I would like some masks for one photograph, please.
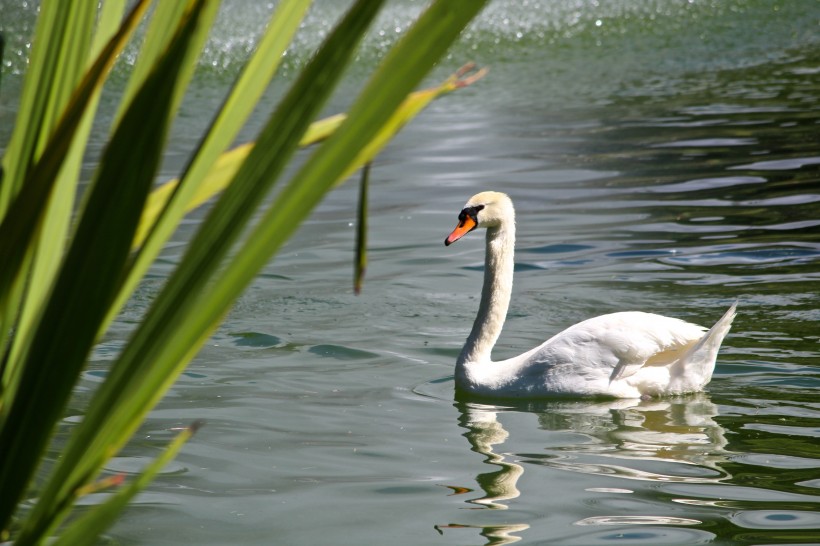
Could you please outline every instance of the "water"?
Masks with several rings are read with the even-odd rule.
[[[356,185],[334,191],[262,274],[109,470],[134,473],[173,436],[173,429],[200,418],[208,423],[108,534],[106,542],[116,544],[526,544],[804,544],[820,542],[820,409],[816,394],[820,385],[820,204],[820,103],[819,4],[804,1],[590,2],[516,2],[498,1],[477,21],[434,76],[439,79],[469,59],[492,68],[484,81],[432,105],[379,159],[373,171],[368,275],[362,296],[351,293]],[[447,249],[442,243],[468,196],[489,188],[507,191],[518,205],[516,283],[508,321],[495,352],[496,359],[518,354],[565,327],[596,314],[627,309],[646,309],[709,325],[737,298],[740,312],[721,352],[714,378],[706,393],[668,400],[599,402],[559,401],[490,405],[452,397],[452,366],[477,310],[484,245],[475,233]],[[205,120],[196,113],[215,104],[268,9],[267,3],[244,4],[222,20],[175,134],[162,176],[174,176]],[[81,389],[93,388],[197,225],[196,214],[168,250],[98,351]],[[343,108],[366,70],[422,5],[406,1],[388,8],[331,111]],[[290,75],[332,21],[330,3],[313,13],[286,67]],[[18,41],[8,36],[3,119],[11,119]],[[249,139],[265,117],[262,110],[248,129]]]

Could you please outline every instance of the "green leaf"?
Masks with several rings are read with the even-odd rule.
[[[264,196],[264,188],[270,186],[296,148],[301,136],[326,99],[352,55],[355,46],[377,13],[381,3],[373,0],[360,0],[337,27],[294,85],[261,135],[254,159],[249,158],[207,219],[182,262],[161,293],[93,399],[85,417],[75,431],[58,465],[50,479],[43,497],[63,498],[95,476],[107,458],[117,452],[195,353],[228,308],[211,310],[207,316],[190,314],[192,307],[206,299],[200,296],[220,265],[220,258],[226,254]],[[46,511],[40,519],[47,520],[51,515]]]
[[[115,126],[124,113],[136,93],[143,85],[158,61],[166,50],[180,22],[190,8],[188,1],[180,1],[164,2],[160,1],[156,3],[137,59],[130,73],[129,81],[124,91],[115,120]]]
[[[284,0],[273,13],[267,28],[256,48],[255,52],[245,66],[185,171],[180,184],[174,184],[172,191],[167,191],[164,202],[153,199],[144,210],[150,211],[150,216],[143,215],[137,235],[139,251],[130,269],[117,302],[112,306],[103,328],[111,321],[150,266],[189,209],[189,204],[209,180],[208,175],[220,156],[234,140],[272,79],[291,40],[299,26],[310,4],[310,0]]]
[[[30,331],[0,340],[0,354],[5,354],[4,384],[15,395],[0,393],[0,522],[3,530],[30,481],[91,348],[190,206],[225,188],[179,264],[92,399],[81,423],[77,425],[20,526],[15,545],[40,543],[58,528],[78,496],[109,482],[97,479],[107,460],[121,448],[214,329],[240,293],[328,191],[374,157],[389,139],[431,100],[467,82],[459,74],[435,89],[411,93],[485,2],[481,0],[437,0],[389,54],[354,103],[349,114],[311,124],[350,61],[357,44],[379,11],[383,0],[358,0],[313,57],[264,127],[256,143],[225,152],[265,88],[307,7],[307,0],[283,0],[256,53],[246,67],[177,184],[170,186],[144,210],[168,130],[217,7],[217,0],[158,3],[100,167],[77,214],[74,236],[67,237],[66,208],[60,209],[62,227],[49,227],[43,196],[52,193],[59,177],[76,186],[76,176],[71,175],[85,139],[84,131],[105,74],[129,33],[122,30],[107,44],[78,87],[55,129],[46,135],[18,190],[8,192],[2,226],[21,230],[8,241],[0,237],[0,258],[16,258],[0,271],[0,331],[8,333],[15,322]],[[63,544],[87,543],[96,537],[177,448],[175,443],[168,455],[104,504],[86,513],[58,539]],[[37,237],[62,230],[68,246],[52,284],[45,264],[41,274],[28,266]],[[298,145],[313,139],[323,141],[259,217],[259,207],[270,200],[269,192],[293,158]],[[91,55],[105,43],[104,38],[124,0],[109,0],[101,10]],[[44,0],[43,18],[58,26],[75,15],[57,9],[81,0]],[[38,294],[48,294],[42,309],[21,287],[36,278]],[[364,172],[359,216],[365,218],[369,171]],[[13,341],[12,353],[2,350],[7,338]],[[18,321],[17,302],[28,318]],[[363,220],[359,249],[365,251]],[[49,106],[40,100],[35,109]],[[14,133],[26,133],[20,124]]]
[[[282,192],[216,281],[209,285],[209,298],[193,296],[208,280],[197,276],[212,266],[225,241],[205,230],[199,233],[180,269],[191,264],[194,269],[181,278],[172,277],[159,299],[163,305],[151,311],[119,362],[128,362],[129,368],[139,361],[139,351],[146,351],[141,357],[147,361],[187,362],[195,353],[233,301],[324,195],[356,160],[359,150],[368,144],[391,118],[393,113],[484,3],[476,1],[450,2],[441,0],[432,5],[408,34],[409,38],[397,44],[354,104],[347,120],[317,151]],[[279,156],[267,145],[263,136],[209,217],[206,226],[217,229],[210,221],[220,222],[226,227],[238,227],[237,214],[247,207],[243,200],[241,205],[223,209],[219,206],[233,201],[233,194],[243,191],[237,182],[247,180],[251,183],[269,176],[263,165],[275,166]],[[156,369],[148,373],[130,376],[121,382],[124,386],[137,383],[159,392],[170,386],[170,379]],[[144,411],[156,402],[157,395],[152,392],[139,398],[136,406]],[[184,328],[178,328],[169,336],[171,324],[184,324]],[[190,256],[198,256],[196,261],[188,262]],[[116,427],[125,427],[125,422],[118,422]],[[174,377],[182,368],[178,363]]]
[[[97,544],[97,538],[109,527],[113,524],[120,513],[133,498],[149,484],[155,477],[178,453],[185,444],[197,431],[201,424],[197,422],[180,432],[159,457],[153,461],[128,485],[123,487],[102,504],[91,509],[80,518],[69,525],[50,546],[81,546]]]
[[[26,131],[14,131],[3,158],[4,182],[0,189],[0,217],[4,216],[11,205],[12,200],[22,187],[28,171],[37,161],[83,73],[91,40],[93,23],[96,16],[96,5],[81,0],[47,1],[42,2],[35,32],[35,44],[24,84],[26,92],[22,95],[15,125],[25,124]]]
[[[61,174],[69,174],[64,168],[67,159],[71,162],[70,153],[81,155],[84,147],[75,144],[75,137],[88,122],[87,113],[94,104],[100,88],[114,61],[134,29],[139,18],[147,7],[147,1],[137,4],[118,32],[108,42],[75,89],[64,112],[38,157],[32,157],[34,149],[8,152],[4,159],[5,165],[14,167],[24,178],[24,183],[13,199],[13,204],[0,221],[0,263],[5,264],[0,270],[0,321],[3,334],[0,338],[0,354],[2,358],[2,388],[0,392],[0,426],[4,420],[10,401],[10,396],[19,377],[18,358],[30,341],[28,324],[24,324],[22,329],[14,325],[20,315],[19,305],[23,299],[23,290],[27,287],[32,295],[30,305],[36,307],[31,314],[39,314],[42,296],[51,289],[51,270],[33,279],[25,278],[31,263],[32,252],[39,232],[41,239],[53,237],[49,244],[57,244],[64,240],[72,200],[62,204],[52,197],[56,182],[62,182],[58,195],[65,196],[66,191],[73,193],[75,189]],[[26,122],[18,119],[18,123],[26,129],[15,130],[12,142],[28,141],[45,134],[45,129],[36,123],[31,130]],[[50,203],[62,210],[63,223],[46,218]],[[17,337],[17,346],[11,355],[5,348],[9,340],[4,334],[13,328]],[[42,85],[27,79],[24,97],[28,97],[30,88],[33,94],[38,94]],[[61,45],[47,40],[34,49],[52,49]],[[60,251],[50,258],[49,269],[57,269],[54,259],[62,256]],[[24,171],[18,165],[27,161],[35,162]],[[27,138],[16,138],[17,134],[35,133]],[[18,152],[24,155],[8,159],[10,154]],[[44,26],[38,29],[47,35],[49,28]],[[0,500],[0,522],[3,513]],[[70,81],[62,81],[63,86],[69,85]]]
[[[360,294],[366,268],[367,258],[367,207],[369,179],[371,164],[369,163],[362,168],[359,197],[357,212],[356,248],[354,264],[354,291],[357,295]]]
[[[176,78],[185,59],[202,12],[207,0],[194,1],[171,45],[136,95],[117,128],[102,158],[96,181],[92,187],[55,286],[26,356],[18,392],[12,404],[7,422],[0,431],[0,442],[7,454],[0,469],[0,488],[4,491],[3,498],[15,503],[24,490],[45,447],[55,422],[59,417],[96,338],[99,323],[104,317],[120,286],[141,208],[151,188],[173,112],[172,106],[179,82]],[[60,487],[49,487],[44,491],[18,539],[23,543],[48,531],[49,523],[58,521],[57,512],[65,507],[63,499],[67,496],[54,494]]]
[[[79,172],[83,161],[86,144],[101,91],[101,85],[97,84],[92,90],[73,136],[72,142],[57,176],[52,185],[50,199],[41,199],[44,206],[41,225],[35,234],[33,243],[20,269],[25,280],[6,292],[9,312],[19,313],[14,329],[14,333],[3,369],[1,391],[5,394],[13,392],[20,372],[17,363],[31,340],[34,322],[41,312],[44,300],[50,293],[59,264],[63,257],[73,212]],[[124,10],[124,0],[108,1],[101,13],[91,48],[91,53],[95,58],[100,54],[119,28]],[[131,26],[125,25],[123,38],[133,31],[134,24],[145,7],[140,5],[128,20],[132,22]],[[56,84],[69,89],[80,75],[66,74],[64,69],[63,84]],[[120,39],[109,55],[116,55],[125,41]],[[83,67],[79,60],[75,64],[78,71]],[[111,56],[106,65],[111,66]],[[95,12],[91,10],[91,22]]]
[[[481,6],[482,2],[450,2],[442,0],[434,4],[407,34],[412,37],[398,44],[354,104],[348,119],[317,151],[282,192],[216,281],[212,283],[206,273],[214,268],[227,240],[221,230],[242,229],[242,211],[250,207],[242,200],[243,182],[248,183],[252,193],[259,193],[254,185],[262,182],[278,170],[279,152],[267,144],[267,130],[206,221],[206,228],[198,234],[177,273],[171,279],[163,292],[119,360],[116,390],[100,394],[100,407],[107,409],[116,398],[129,395],[130,412],[107,423],[90,414],[85,418],[90,430],[102,426],[111,427],[113,432],[131,426],[134,419],[152,406],[206,339],[233,301],[324,195],[350,167],[361,149],[378,133],[396,109]],[[209,297],[203,298],[197,295],[207,284]],[[278,123],[272,123],[266,128],[277,134]],[[140,361],[155,363],[153,368],[141,367]],[[286,99],[286,113],[294,109]]]
[[[77,133],[81,130],[84,118],[117,55],[133,30],[140,15],[148,5],[144,2],[137,5],[118,33],[113,36],[73,93],[64,113],[36,161],[24,172],[25,184],[13,198],[14,204],[1,220],[0,230],[4,235],[0,240],[0,263],[5,264],[0,270],[0,316],[3,335],[0,339],[2,386],[0,390],[0,427],[5,420],[19,374],[18,359],[11,360],[5,344],[11,340],[4,334],[13,329],[19,347],[24,347],[30,333],[28,328],[22,329],[14,324],[20,315],[19,306],[23,298],[23,290],[28,286],[31,293],[37,289],[44,291],[50,287],[31,286],[32,279],[26,277],[37,232],[50,236],[41,225],[48,208],[50,196],[62,170]],[[39,125],[29,126],[25,121],[17,120],[23,129],[15,130],[12,142],[20,142],[32,139],[16,138],[17,134],[42,133],[44,129]],[[31,150],[19,152],[24,156],[9,158],[8,152],[4,158],[5,165],[18,167],[20,162],[35,161],[26,154]],[[40,85],[34,80],[27,80],[23,95],[38,94]],[[34,50],[61,47],[47,40]],[[37,30],[49,36],[49,27],[44,25]],[[2,500],[0,502],[0,521],[3,520]],[[32,305],[39,307],[40,301],[35,297]],[[82,153],[81,147],[76,146],[73,153]],[[23,350],[16,350],[12,357],[20,355]],[[61,233],[53,233],[57,239],[62,240]],[[45,13],[52,12],[43,6]],[[47,106],[40,100],[42,108]]]
[[[207,305],[225,305],[236,296],[236,286],[244,287],[277,249],[286,241],[325,193],[346,175],[358,160],[362,149],[378,135],[385,125],[395,120],[394,113],[404,99],[443,54],[462,29],[486,3],[478,0],[440,0],[433,3],[392,50],[368,83],[351,108],[347,119],[310,158],[278,196],[275,205],[263,217],[243,248],[232,260],[219,283],[211,289]]]
[[[374,159],[383,148],[397,133],[403,126],[411,120],[431,102],[443,95],[472,84],[487,73],[486,68],[471,73],[475,66],[469,63],[436,87],[414,92],[410,94],[368,145],[359,154],[348,170],[350,174]],[[185,209],[188,212],[200,206],[225,189],[248,156],[253,148],[254,143],[246,143],[221,154],[206,175],[191,197]],[[163,184],[153,191],[146,206],[134,244],[134,248],[139,248],[168,200],[174,195],[179,181],[174,179]],[[304,147],[311,146],[327,139],[348,117],[344,114],[337,114],[311,124],[298,145]]]
[[[184,212],[189,212],[200,206],[225,189],[233,179],[242,164],[247,158],[255,143],[245,143],[223,153],[216,159],[190,196],[184,208]],[[162,213],[172,196],[177,198],[176,190],[179,184],[179,179],[172,179],[155,189],[149,197],[133,246],[136,250],[143,245],[148,234],[157,221],[157,217]],[[309,146],[327,138],[342,122],[347,117],[343,114],[337,114],[315,122],[310,125],[300,141],[299,145],[303,147]],[[180,202],[185,201],[180,198]]]

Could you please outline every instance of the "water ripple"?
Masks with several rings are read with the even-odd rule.
[[[757,144],[757,140],[753,138],[704,138],[702,139],[681,140],[665,143],[655,144],[651,147],[660,148],[680,148],[695,147],[693,148],[703,147],[707,148],[714,147],[741,146],[747,146]]]
[[[598,516],[586,518],[575,523],[578,525],[700,525],[702,522],[698,520],[687,518],[664,516],[646,516],[636,515],[634,516]]]
[[[790,170],[797,170],[809,165],[820,165],[820,157],[801,157],[797,158],[783,159],[757,162],[729,167],[729,169],[738,170],[744,169],[749,170],[777,171]]]
[[[732,522],[741,527],[748,529],[815,529],[820,530],[820,512],[804,511],[751,510],[746,510],[730,515],[729,518]]]

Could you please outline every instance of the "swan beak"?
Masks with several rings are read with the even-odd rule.
[[[445,245],[448,246],[459,239],[477,227],[477,222],[470,215],[465,215],[463,219],[459,223],[449,236],[445,240]]]

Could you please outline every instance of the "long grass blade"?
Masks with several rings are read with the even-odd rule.
[[[186,255],[94,397],[81,425],[77,426],[15,542],[16,546],[39,543],[59,525],[78,496],[107,481],[94,482],[106,459],[117,452],[219,322],[237,296],[328,190],[372,158],[409,117],[395,111],[485,2],[478,0],[436,0],[387,58],[344,119],[278,196],[273,206],[247,235],[254,213],[292,157],[298,143],[340,77],[360,39],[381,7],[382,0],[358,0],[326,41],[274,113],[255,145],[243,150],[246,159],[228,175],[231,164],[220,175],[232,180],[195,238]],[[151,70],[137,70],[95,181],[89,190],[53,291],[31,340],[20,354],[19,392],[7,412],[0,397],[0,529],[4,529],[33,472],[95,339],[116,308],[142,273],[131,249],[171,120],[194,66],[194,58],[218,0],[188,0],[184,8],[161,2],[148,33],[152,37],[140,56]],[[146,237],[137,247],[149,264],[183,211],[214,168],[213,161],[233,137],[207,137],[178,184],[147,224]],[[159,469],[162,460],[100,508],[99,515],[89,515],[68,529],[62,543],[87,543]],[[82,121],[65,122],[66,115],[31,172],[26,178],[50,188],[44,178],[72,160],[71,136],[81,134]],[[31,205],[37,216],[14,218],[24,227],[13,244],[0,243],[0,259],[4,249],[17,252],[15,243],[31,241],[42,224],[43,208]],[[9,276],[0,271],[0,305],[22,283],[25,267],[21,265]],[[237,86],[237,97],[251,97],[263,87],[261,75]],[[216,119],[210,132],[230,131],[242,122]],[[8,195],[18,203],[32,185],[27,183]],[[368,169],[363,173],[362,214],[366,214]],[[279,6],[291,6],[303,15],[304,1],[284,0]],[[168,41],[169,21],[180,27]],[[111,66],[97,62],[88,73]],[[36,405],[44,399],[50,401],[42,413]],[[20,227],[4,218],[0,226]],[[92,96],[99,88],[95,82],[87,92]],[[242,103],[232,111],[240,112],[248,106]],[[76,93],[87,105],[93,100]],[[247,236],[236,253],[240,236]]]
[[[28,283],[25,277],[30,259],[30,249],[46,211],[50,195],[62,169],[77,132],[81,130],[84,117],[111,66],[136,26],[136,22],[147,7],[147,1],[137,4],[118,32],[112,37],[73,94],[65,112],[54,130],[39,159],[26,173],[26,182],[14,198],[14,206],[7,211],[0,224],[0,263],[5,264],[0,270],[0,311],[6,321],[3,325],[4,334],[10,329],[19,316],[19,306],[22,299],[22,292]],[[9,340],[4,336],[0,337],[2,380],[0,391],[0,427],[5,419],[20,371],[17,360],[12,360],[2,344]],[[15,336],[28,336],[29,332],[15,328]],[[28,133],[25,121],[21,132]],[[0,522],[4,516],[0,509]],[[9,160],[9,165],[16,162]],[[22,161],[29,159],[23,156]]]
[[[395,135],[404,126],[426,107],[429,103],[443,95],[472,84],[487,73],[487,69],[474,70],[475,66],[469,63],[436,87],[414,92],[410,94],[371,142],[357,157],[349,169],[350,174],[374,159],[383,148]],[[251,142],[236,147],[220,155],[191,198],[186,207],[186,212],[193,210],[211,199],[226,188],[255,145]],[[167,202],[174,193],[179,181],[175,178],[161,185],[152,192],[142,218],[133,247],[138,248],[142,245],[149,230]],[[300,146],[305,147],[319,143],[329,138],[348,117],[344,114],[337,114],[312,123],[300,142]]]
[[[4,264],[0,271],[0,310],[8,320],[16,320],[21,297],[20,291],[26,286],[21,277],[26,273],[32,245],[48,208],[49,200],[78,132],[81,128],[85,116],[112,65],[133,31],[149,2],[144,1],[137,4],[120,29],[108,43],[75,90],[64,112],[38,157],[24,156],[9,160],[4,164],[17,166],[19,162],[35,161],[24,173],[25,182],[17,193],[12,197],[13,203],[0,222],[0,263]],[[8,404],[9,385],[13,383],[14,363],[4,362],[3,373],[3,403],[0,407],[0,421]],[[22,128],[19,132],[28,133],[26,121],[17,119]],[[8,322],[3,325],[4,329],[12,328],[12,324]],[[2,358],[8,358],[8,352],[2,351]],[[5,332],[1,340],[5,340]]]
[[[476,69],[475,64],[469,63],[458,70],[438,86],[411,94],[403,103],[401,107],[396,110],[373,137],[367,145],[362,148],[338,179],[337,183],[341,183],[363,165],[372,161],[396,133],[419,113],[432,101],[443,95],[468,86],[480,79],[488,72],[487,68]]]
[[[220,155],[233,141],[272,79],[291,40],[304,17],[310,4],[310,0],[284,0],[276,9],[254,53],[245,66],[181,178],[181,182],[165,193],[166,201],[160,204],[155,198],[149,202],[146,211],[150,211],[151,216],[143,215],[137,235],[139,252],[130,268],[118,300],[112,307],[102,327],[106,326],[121,307],[150,266],[178,225],[201,186],[208,181],[208,175]]]
[[[11,137],[3,160],[4,174],[4,183],[0,190],[0,218],[4,215],[10,206],[14,197],[21,189],[28,171],[37,161],[46,143],[82,74],[92,32],[90,26],[94,20],[96,6],[81,0],[45,0],[40,7],[40,13],[35,31],[35,45],[24,83],[25,91],[21,98],[15,125],[24,129],[16,130]]]
[[[207,0],[194,0],[189,7],[189,11],[170,46],[135,97],[114,134],[102,158],[97,178],[92,188],[55,286],[54,297],[50,298],[26,358],[18,393],[13,402],[6,425],[0,432],[0,442],[7,456],[0,467],[0,488],[4,493],[0,502],[16,504],[27,484],[38,460],[95,340],[99,324],[113,300],[120,285],[142,205],[150,190],[173,114],[171,106],[178,91],[176,77],[189,54],[189,48]],[[17,539],[23,544],[28,540],[36,541],[59,521],[58,510],[65,508],[64,496],[55,495],[55,488],[46,488]]]
[[[13,339],[6,334],[13,330],[18,341],[27,337],[27,323],[36,310],[48,286],[62,252],[74,191],[70,175],[72,154],[81,155],[83,137],[75,136],[89,120],[89,114],[104,77],[125,41],[109,41],[108,56],[100,55],[98,63],[90,68],[83,79],[96,7],[87,2],[69,0],[65,2],[49,1],[43,3],[35,34],[35,46],[32,52],[31,69],[26,75],[15,127],[3,158],[3,183],[0,187],[0,288],[0,397],[6,399],[14,381],[14,365],[6,345]],[[20,306],[27,288],[32,295],[32,307],[21,310]],[[36,266],[30,279],[25,279],[33,260]],[[35,246],[29,242],[39,237],[40,244]],[[54,154],[55,142],[60,153]],[[22,315],[24,324],[18,323]]]
[[[188,1],[159,1],[154,8],[136,61],[130,72],[129,79],[121,98],[118,111],[114,118],[113,127],[118,123],[136,93],[144,83],[158,60],[166,49],[188,8]]]
[[[62,166],[53,185],[50,198],[44,200],[45,209],[42,215],[42,223],[35,236],[36,243],[32,245],[26,264],[22,268],[21,290],[13,290],[9,297],[15,302],[11,307],[19,310],[19,318],[16,322],[5,366],[0,366],[3,386],[2,390],[9,398],[14,391],[16,382],[19,377],[19,369],[16,365],[30,342],[34,330],[33,326],[42,309],[43,303],[51,290],[59,264],[63,257],[70,227],[79,177],[86,145],[101,92],[101,86],[97,84],[92,91]],[[124,0],[107,1],[101,11],[90,51],[92,59],[82,61],[89,66],[119,29],[125,8]],[[72,88],[78,76],[70,73],[63,78],[66,88]],[[75,64],[78,70],[85,68],[78,59]],[[88,24],[94,20],[95,11],[91,10]],[[17,305],[18,298],[22,305]]]
[[[401,102],[432,66],[471,18],[481,9],[482,3],[477,1],[453,2],[445,0],[433,4],[408,34],[414,40],[398,44],[354,104],[348,119],[317,151],[278,196],[275,205],[265,214],[240,251],[234,255],[219,279],[209,287],[209,298],[185,296],[186,291],[196,295],[196,285],[183,284],[176,298],[166,300],[162,315],[149,316],[137,333],[134,351],[141,345],[147,351],[142,357],[149,360],[167,359],[181,363],[190,359],[230,305],[272,255],[293,232],[321,198],[349,168],[361,148],[371,141]],[[164,375],[156,368],[121,381],[123,389],[130,383],[153,389],[151,396],[135,398],[141,408],[150,407],[157,401],[156,392],[162,392],[168,387],[173,376]],[[173,340],[167,334],[165,325],[183,323],[187,328],[175,330]],[[138,355],[125,352],[122,361],[138,361]],[[268,147],[258,145],[254,151],[263,150],[267,153]],[[223,221],[234,222],[234,216],[227,216]],[[156,346],[145,343],[150,339],[156,340]],[[178,363],[175,374],[182,370]],[[118,422],[117,426],[124,427],[126,423]],[[211,215],[218,213],[219,204]]]
[[[367,244],[368,192],[371,164],[367,162],[362,169],[360,181],[360,185],[359,200],[357,210],[357,226],[356,235],[354,269],[354,291],[356,295],[360,294],[366,269],[367,261]]]
[[[82,423],[78,426],[49,482],[47,493],[59,498],[71,493],[96,474],[107,458],[117,451],[131,435],[143,417],[163,394],[222,317],[227,308],[212,310],[205,317],[190,313],[192,308],[204,300],[202,293],[246,223],[252,218],[253,211],[297,147],[298,141],[338,80],[355,47],[382,5],[377,0],[360,0],[351,9],[303,72],[281,104],[260,137],[255,157],[249,159],[237,175],[237,183],[231,184],[207,219],[177,270],[170,279],[93,399]]]
[[[347,120],[316,152],[277,197],[276,205],[267,212],[250,236],[246,245],[233,259],[220,282],[211,289],[208,304],[225,306],[237,296],[236,287],[244,287],[267,260],[290,236],[323,196],[348,172],[359,157],[361,149],[368,144],[391,119],[401,102],[420,81],[456,38],[462,29],[481,9],[485,2],[477,0],[439,0],[431,5],[398,44],[393,48],[352,106]]]
[[[186,213],[195,209],[211,199],[226,188],[250,153],[254,146],[252,142],[240,145],[221,154],[216,160],[195,189],[184,209]],[[149,197],[133,246],[136,250],[143,245],[147,236],[172,196],[176,196],[176,190],[179,184],[179,179],[172,179],[155,189]],[[337,114],[327,118],[311,123],[300,141],[299,146],[306,147],[326,139],[347,117],[343,114]]]
[[[418,83],[468,22],[482,8],[482,1],[456,2],[439,1],[431,6],[408,34],[413,36],[395,47],[352,107],[349,118],[316,152],[277,198],[275,205],[266,213],[241,250],[235,255],[218,281],[210,287],[208,298],[188,298],[174,303],[167,316],[175,322],[183,321],[189,329],[185,332],[175,331],[174,347],[169,343],[168,351],[177,351],[177,359],[185,360],[191,357],[232,302],[270,257],[293,232],[321,198],[349,168],[361,148],[371,141],[402,101]],[[141,377],[140,383],[154,385],[157,390],[168,386],[168,378],[152,375]],[[154,338],[164,336],[162,329],[144,330]],[[150,359],[166,356],[150,353]],[[184,343],[180,343],[180,334],[185,334]]]
[[[158,474],[179,452],[201,426],[200,422],[196,422],[182,430],[161,454],[153,461],[130,483],[124,486],[101,505],[96,507],[69,525],[50,546],[89,546],[97,544],[97,538],[109,527],[113,524],[120,513],[134,497],[150,483]]]

